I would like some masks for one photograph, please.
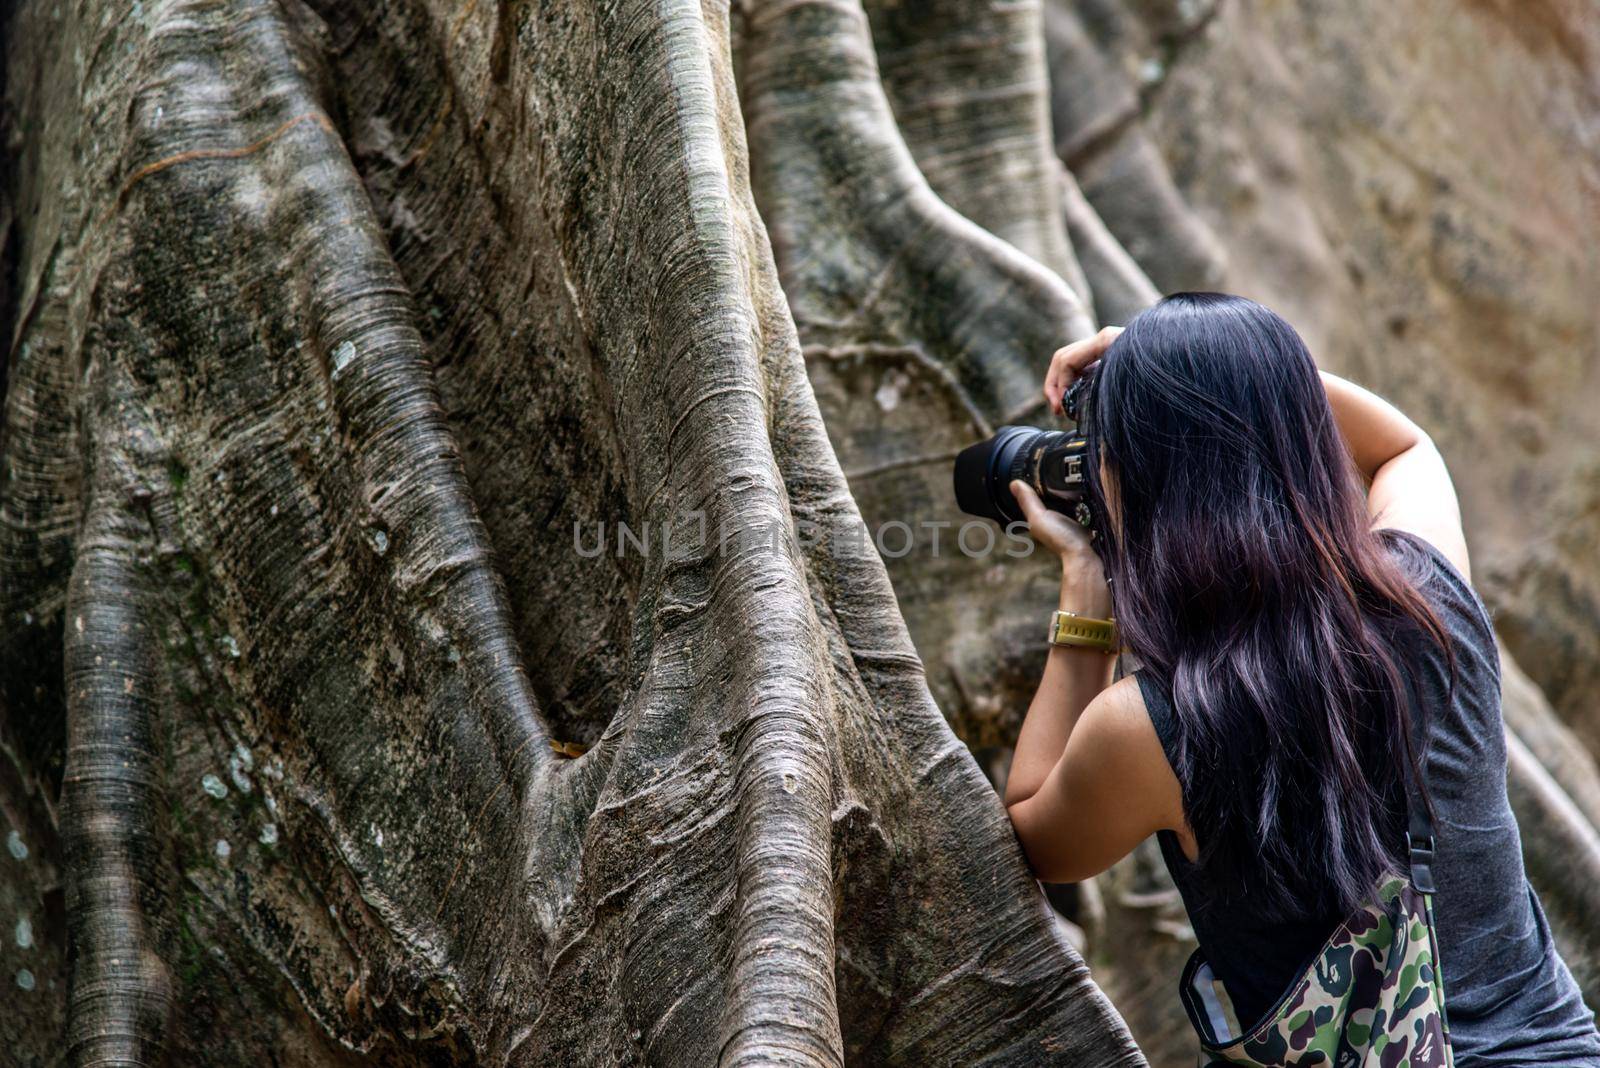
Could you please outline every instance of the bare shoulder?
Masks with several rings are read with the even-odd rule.
[[[1118,784],[1118,792],[1146,811],[1154,829],[1171,829],[1188,839],[1189,832],[1183,810],[1182,790],[1149,715],[1139,681],[1130,673],[1106,688],[1086,708],[1074,730],[1074,742],[1082,732],[1083,755],[1100,765],[1107,780]]]
[[[1128,674],[1105,689],[1086,707],[1074,729],[1074,741],[1081,739],[1084,755],[1102,762],[1107,772],[1126,783],[1128,787],[1154,791],[1163,813],[1181,812],[1181,791],[1150,717],[1137,678]]]
[[[1126,678],[1112,684],[1091,700],[1073,725],[1062,756],[1034,795],[1007,807],[1036,875],[1048,881],[1077,881],[1105,871],[1153,833],[1169,825],[1175,811],[1182,817],[1177,785],[1145,710],[1136,679]]]
[[[1470,560],[1456,493],[1445,462],[1431,438],[1422,433],[1417,443],[1377,471],[1368,494],[1368,507],[1373,529],[1391,528],[1405,531],[1427,542],[1440,552],[1462,576],[1470,580]]]
[[[1095,697],[1084,710],[1079,722],[1079,727],[1094,723],[1097,731],[1105,735],[1108,740],[1117,739],[1130,742],[1147,733],[1159,752],[1160,744],[1150,720],[1140,685],[1134,675],[1128,674],[1114,682]]]

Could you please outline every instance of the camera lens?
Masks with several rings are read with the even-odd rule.
[[[1003,526],[1024,519],[1021,510],[1009,488],[1009,481],[1025,474],[1018,462],[1025,459],[1031,444],[1046,432],[1033,427],[1008,426],[1000,428],[993,437],[962,450],[956,460],[954,470],[954,488],[958,505],[965,513],[991,519]]]

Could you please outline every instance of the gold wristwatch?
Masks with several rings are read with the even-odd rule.
[[[1048,639],[1052,645],[1073,646],[1095,649],[1109,653],[1118,652],[1118,643],[1114,619],[1104,619],[1082,616],[1069,611],[1056,610],[1053,614],[1050,625]]]

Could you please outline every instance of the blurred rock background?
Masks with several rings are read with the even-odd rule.
[[[1289,0],[1081,0],[1045,8],[1055,146],[1100,217],[1160,289],[1218,287],[1260,299],[1295,323],[1322,364],[1389,397],[1433,433],[1459,485],[1477,585],[1515,662],[1506,671],[1506,715],[1514,737],[1511,777],[1532,873],[1549,908],[1564,910],[1562,941],[1593,1002],[1597,991],[1594,898],[1563,872],[1595,879],[1595,752],[1600,745],[1600,265],[1600,4],[1554,0],[1293,2]],[[1140,961],[1109,949],[1095,955],[1105,982],[1156,1064],[1185,1062],[1191,1039],[1172,1001],[1177,968],[1189,948],[1182,916],[1147,858],[1105,879],[1107,946],[1142,946]]]
[[[1127,18],[1127,7],[1089,1],[1083,19],[1140,96],[1137,126],[1154,142],[1185,201],[1214,234],[1225,258],[1222,285],[1269,302],[1298,325],[1320,360],[1385,392],[1435,433],[1459,481],[1480,586],[1518,660],[1562,715],[1592,746],[1600,742],[1600,553],[1600,361],[1595,360],[1600,325],[1600,84],[1594,59],[1600,38],[1600,4],[1555,2],[1391,3],[1228,2],[1212,9],[1178,4],[1192,19],[1152,24]],[[1208,280],[1158,244],[1134,253],[1164,289]],[[1087,165],[1079,170],[1091,203],[1115,201],[1116,172]],[[1124,211],[1101,209],[1114,231]]]

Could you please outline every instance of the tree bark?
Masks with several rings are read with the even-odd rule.
[[[5,1037],[28,1063],[410,1063],[1143,1063],[1030,876],[995,793],[933,702],[877,553],[849,544],[863,524],[825,434],[747,175],[726,13],[715,6],[625,4],[600,16],[559,5],[384,3],[315,6],[239,1],[144,3],[127,19],[98,4],[21,6],[7,24],[9,258],[14,266],[4,441],[5,807],[16,833],[3,891],[10,913],[37,916],[30,985]],[[997,275],[1012,279],[997,307],[1036,289],[1061,293],[1065,332],[1089,322],[1052,273],[944,208],[952,240],[982,248],[947,284],[978,294]],[[662,546],[661,526],[699,513],[712,536]],[[582,552],[602,526],[613,548],[622,522],[649,550]]]

